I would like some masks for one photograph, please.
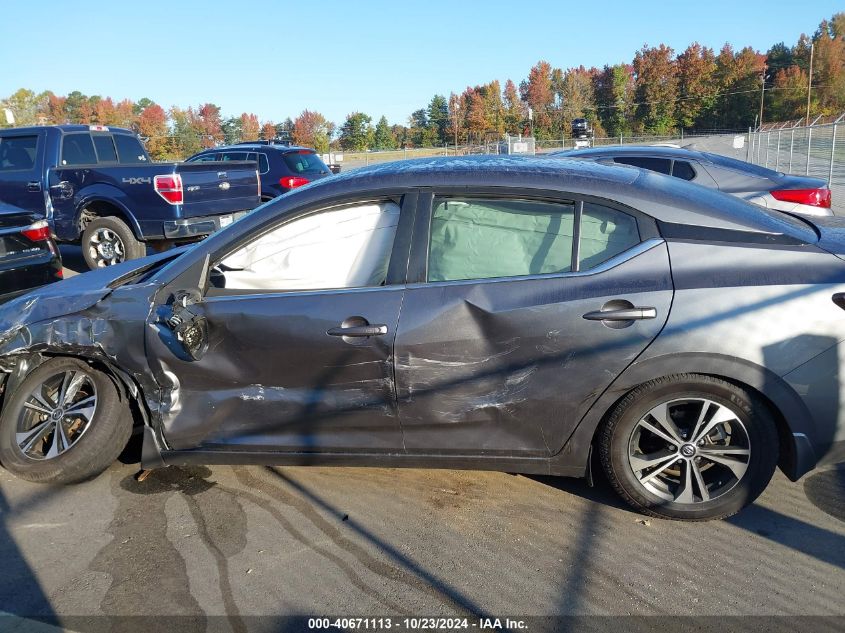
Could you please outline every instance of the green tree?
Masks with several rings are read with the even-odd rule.
[[[781,121],[804,117],[806,105],[807,75],[798,65],[792,65],[778,71],[774,77],[773,83],[768,101],[768,118],[772,120]]]
[[[221,126],[223,134],[224,143],[228,145],[242,141],[243,135],[242,122],[241,117],[228,117],[222,121]]]
[[[508,79],[505,84],[503,95],[503,114],[505,131],[510,134],[518,134],[523,132],[522,126],[524,119],[523,104],[519,96],[516,86],[512,80]]]
[[[611,66],[606,66],[594,76],[594,89],[599,117],[607,134],[611,136],[630,135],[632,131],[631,121],[634,113],[635,91],[635,83],[633,75],[633,67],[625,64],[619,64]]]
[[[354,112],[348,115],[340,130],[339,143],[344,150],[361,151],[368,149],[372,145],[373,139],[373,132],[371,124],[372,120],[370,116],[360,112]]]
[[[373,136],[373,149],[378,150],[392,150],[397,148],[397,142],[392,130],[387,120],[386,116],[382,116],[377,123]]]
[[[427,125],[431,130],[431,143],[439,146],[446,142],[449,125],[449,112],[448,103],[445,97],[441,95],[435,95],[427,107],[426,113],[427,117]]]

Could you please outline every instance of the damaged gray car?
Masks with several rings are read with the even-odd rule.
[[[778,466],[794,481],[822,462],[842,458],[844,442],[841,342],[845,335],[845,231],[835,218],[798,219],[659,174],[574,161],[499,156],[411,161],[362,169],[304,187],[254,211],[198,245],[74,277],[16,299],[0,308],[0,365],[3,389],[0,423],[0,463],[15,475],[32,481],[73,483],[97,475],[120,454],[134,430],[143,434],[143,468],[179,464],[260,464],[463,468],[590,478],[600,466],[625,500],[644,513],[679,519],[727,517],[761,494]]]

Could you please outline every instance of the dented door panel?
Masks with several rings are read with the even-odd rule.
[[[408,286],[396,343],[396,374],[399,409],[406,449],[411,453],[530,455],[556,454],[595,399],[646,347],[660,331],[668,315],[673,293],[666,244],[657,240],[632,257],[599,272],[512,279],[416,284]],[[625,300],[636,306],[655,307],[656,318],[632,321],[623,328],[583,317],[613,300]]]
[[[400,286],[363,289],[209,297],[190,308],[206,321],[208,348],[200,360],[191,360],[175,350],[166,312],[152,321],[147,338],[149,362],[162,388],[168,414],[163,417],[163,436],[172,449],[227,447],[248,450],[381,452],[401,449],[401,434],[396,414],[392,362],[392,348],[404,289]],[[326,332],[340,326],[350,317],[361,317],[370,324],[386,325],[387,334],[364,337],[331,336]]]

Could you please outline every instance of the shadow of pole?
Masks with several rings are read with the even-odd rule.
[[[25,631],[29,628],[26,623],[18,620],[17,616],[60,627],[60,622],[40,584],[35,573],[18,547],[7,523],[11,514],[9,505],[1,490],[0,492],[0,543],[0,561],[2,561],[2,573],[0,573],[0,613],[0,631],[11,630]]]

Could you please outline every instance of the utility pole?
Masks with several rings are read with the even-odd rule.
[[[458,119],[459,102],[456,97],[454,101],[455,122],[454,126],[455,146],[455,154],[457,157],[458,151],[458,129],[459,117]]]
[[[814,47],[814,43],[811,43],[810,60],[809,66],[808,81],[807,100],[806,121],[806,125],[810,126],[810,117],[811,97],[812,79],[813,67]]]
[[[764,101],[765,87],[765,78],[766,68],[764,64],[764,68],[762,73],[761,84],[762,84],[761,89],[760,109],[759,118],[760,126],[762,126],[763,120]]]

